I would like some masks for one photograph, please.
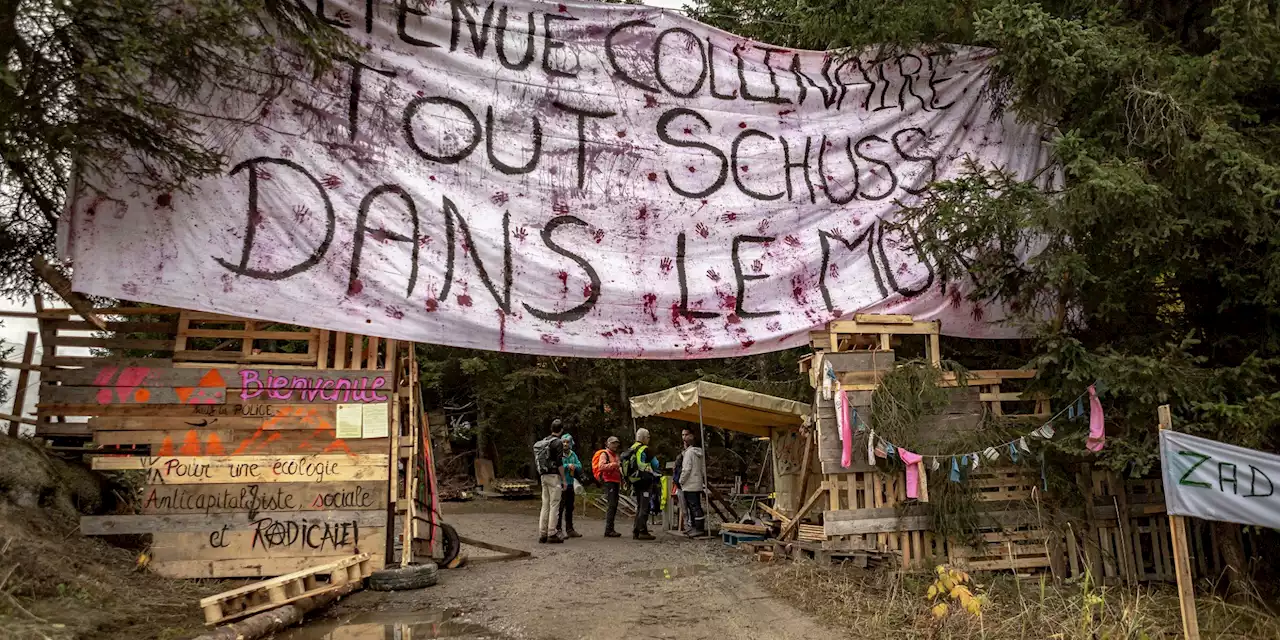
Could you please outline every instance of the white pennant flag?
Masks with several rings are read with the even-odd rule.
[[[931,460],[931,465],[930,467],[932,471],[936,471],[940,469],[940,463],[938,457],[932,457]]]
[[[869,434],[867,440],[867,457],[868,465],[872,466],[876,466],[875,451],[875,433],[873,429]]]
[[[983,452],[983,456],[989,461],[995,461],[999,459],[999,454],[995,447],[989,447]]]
[[[1055,429],[1051,423],[1046,423],[1042,428],[1044,435],[1042,436],[1046,439],[1052,439],[1055,434]]]
[[[979,454],[975,453],[970,454],[972,460],[972,464],[971,471],[976,471],[979,467]]]
[[[1018,444],[1019,448],[1025,452],[1030,454],[1030,448],[1025,436],[1018,439]]]

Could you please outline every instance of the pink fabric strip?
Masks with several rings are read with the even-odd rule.
[[[852,460],[852,431],[849,416],[848,398],[845,390],[841,389],[838,394],[837,411],[837,420],[840,436],[842,443],[842,456],[841,460],[842,467],[847,468],[851,466]]]
[[[918,498],[919,490],[920,468],[922,461],[922,456],[909,451],[903,448],[899,447],[897,453],[906,466],[906,494],[907,498]]]
[[[1095,387],[1091,385],[1088,389],[1090,409],[1089,424],[1089,435],[1086,444],[1087,449],[1093,452],[1100,452],[1104,447],[1105,436],[1104,425],[1104,418],[1101,404],[1096,392]]]

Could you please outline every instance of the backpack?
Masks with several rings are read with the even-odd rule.
[[[559,462],[562,456],[561,437],[551,435],[535,443],[533,449],[538,473],[542,475],[557,473],[560,466]]]
[[[620,468],[623,480],[630,485],[636,484],[642,480],[647,470],[641,468],[639,461],[639,452],[647,450],[646,446],[642,445],[638,447],[634,446],[626,451],[621,457]]]
[[[601,476],[601,468],[605,461],[608,454],[609,453],[607,449],[601,449],[594,454],[591,462],[592,472],[595,479],[600,482],[605,482]]]

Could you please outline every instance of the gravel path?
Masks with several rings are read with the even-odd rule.
[[[534,557],[524,560],[479,564],[455,570],[441,570],[440,585],[423,591],[386,594],[363,591],[340,604],[321,619],[286,637],[291,640],[353,637],[354,627],[392,626],[397,620],[414,627],[412,637],[507,638],[514,640],[629,639],[824,640],[842,637],[761,589],[748,556],[723,547],[719,540],[691,541],[663,534],[654,542],[604,538],[598,511],[579,518],[579,530],[585,537],[557,545],[541,545],[536,542],[537,503],[491,501],[446,505],[445,516],[464,536],[533,551]],[[428,632],[415,625],[423,620],[435,621]],[[488,553],[470,549],[472,559]]]

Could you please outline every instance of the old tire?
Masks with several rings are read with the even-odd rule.
[[[431,561],[423,564],[417,564],[374,571],[367,579],[368,588],[375,591],[398,591],[419,589],[435,585],[438,581],[438,572],[437,565]]]
[[[438,565],[448,567],[457,558],[460,552],[461,543],[456,529],[450,525],[442,522],[439,526],[441,531],[443,556]]]

